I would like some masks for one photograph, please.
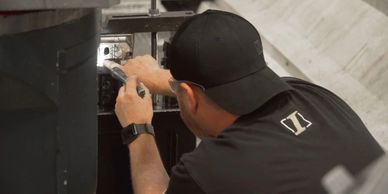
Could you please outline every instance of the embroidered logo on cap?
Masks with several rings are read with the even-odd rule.
[[[312,122],[311,122],[303,117],[298,111],[295,111],[289,115],[285,118],[280,121],[280,123],[296,135],[300,135],[302,133],[309,127],[312,125]]]

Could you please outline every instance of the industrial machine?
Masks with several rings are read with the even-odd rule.
[[[128,150],[120,141],[121,128],[114,114],[114,107],[117,91],[121,84],[110,75],[100,64],[101,59],[109,59],[121,63],[132,57],[135,50],[135,33],[151,33],[151,52],[156,58],[157,52],[157,33],[163,31],[175,31],[186,18],[193,15],[192,11],[170,12],[162,13],[157,10],[155,1],[151,2],[152,7],[148,13],[132,15],[101,15],[100,8],[112,6],[118,0],[38,0],[26,3],[20,0],[1,0],[0,7],[0,156],[0,194],[9,194],[30,193],[34,194],[53,193],[63,194],[108,193],[132,193],[131,186],[128,155]],[[153,95],[155,113],[153,123],[156,130],[156,139],[164,165],[169,172],[181,155],[194,149],[196,140],[180,119],[176,99]]]

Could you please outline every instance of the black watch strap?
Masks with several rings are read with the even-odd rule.
[[[147,133],[152,135],[155,136],[154,129],[152,125],[150,124],[134,124],[135,123],[128,125],[129,126],[123,128],[121,132],[122,141],[124,145],[127,145],[134,141],[138,136],[140,134]]]

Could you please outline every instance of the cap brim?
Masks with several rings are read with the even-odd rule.
[[[206,89],[205,94],[221,107],[227,111],[234,114],[239,115],[244,115],[252,112],[257,109],[264,104],[273,97],[278,94],[289,89],[289,86],[276,74],[270,69],[270,68],[266,67],[262,69],[241,79],[225,84],[218,86]]]

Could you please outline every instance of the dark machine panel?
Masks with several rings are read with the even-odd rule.
[[[67,193],[76,194],[94,193],[96,188],[97,162],[97,130],[96,105],[97,101],[96,92],[96,52],[98,40],[97,18],[95,10],[68,10],[64,11],[42,11],[4,17],[0,29],[0,165],[0,194],[20,194],[24,193],[37,194],[63,194]],[[57,23],[51,26],[27,31],[28,26],[18,33],[15,25],[6,21],[16,19],[20,21],[44,14],[54,16],[78,15],[79,17],[61,24]]]

